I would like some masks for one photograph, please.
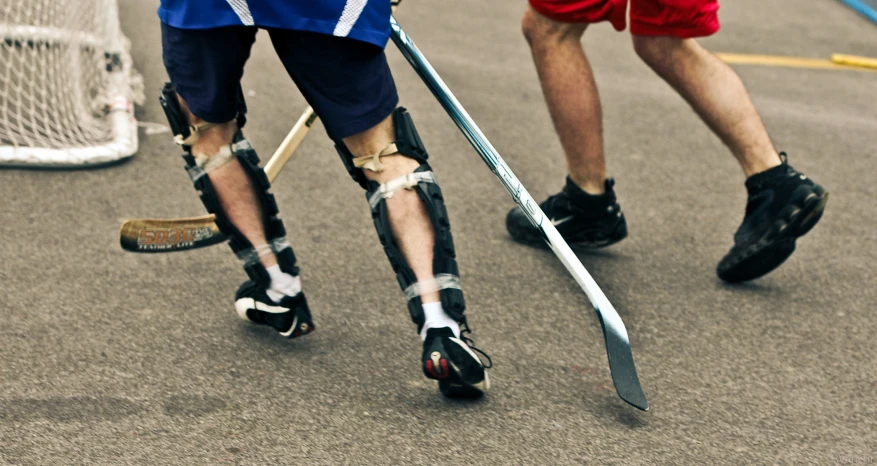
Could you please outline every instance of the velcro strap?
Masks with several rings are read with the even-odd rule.
[[[291,248],[290,244],[285,237],[274,238],[274,239],[270,240],[271,247],[276,254],[287,248]]]
[[[214,127],[218,124],[212,123],[205,122],[205,123],[198,125],[193,125],[189,127],[189,136],[185,138],[180,134],[175,136],[174,139],[175,142],[180,145],[188,145],[190,146],[196,143],[200,138],[200,132]]]
[[[271,239],[268,244],[264,244],[257,246],[248,248],[240,251],[236,254],[238,258],[243,264],[245,268],[251,266],[260,262],[260,258],[271,253],[278,253],[284,249],[291,247],[285,237]]]
[[[398,191],[402,189],[412,189],[421,182],[437,184],[436,176],[430,171],[426,171],[407,174],[398,178],[389,181],[381,185],[369,198],[369,203],[372,210],[385,198],[390,198]]]
[[[217,154],[209,156],[202,153],[192,155],[195,160],[195,166],[190,166],[186,168],[189,175],[193,182],[196,182],[198,179],[224,165],[234,158],[238,152],[253,149],[250,143],[247,139],[243,139],[233,144],[222,146]]]
[[[428,293],[445,289],[454,289],[461,290],[460,280],[458,276],[450,274],[437,274],[432,279],[420,281],[413,284],[408,287],[403,291],[407,299],[410,300]]]
[[[201,168],[205,173],[209,173],[229,162],[234,156],[232,149],[230,145],[225,145],[220,148],[218,152],[212,155],[207,155],[203,153],[193,154],[197,166]]]
[[[392,143],[376,154],[357,157],[353,158],[354,167],[379,173],[383,171],[384,167],[380,162],[380,157],[396,154],[398,151],[397,147],[395,143]]]

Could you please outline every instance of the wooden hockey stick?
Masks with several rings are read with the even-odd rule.
[[[130,252],[147,253],[172,252],[200,248],[220,243],[226,240],[226,236],[218,229],[214,222],[215,217],[211,215],[186,218],[152,218],[130,219],[123,222],[120,233],[120,242],[123,249]],[[273,182],[301,143],[318,117],[310,105],[302,115],[266,164],[264,169],[269,182]]]

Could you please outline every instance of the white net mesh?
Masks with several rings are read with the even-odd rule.
[[[142,100],[142,86],[132,66],[126,39],[120,29],[116,0],[2,0],[0,4],[0,165],[84,165],[109,162],[130,156],[137,150],[136,122],[132,119],[133,102]]]

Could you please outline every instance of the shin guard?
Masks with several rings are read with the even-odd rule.
[[[411,318],[420,332],[425,320],[421,298],[422,294],[438,290],[444,312],[465,326],[465,304],[459,276],[450,224],[441,190],[427,161],[428,155],[409,114],[404,108],[398,108],[393,115],[396,151],[358,159],[374,159],[379,168],[379,156],[397,153],[420,162],[420,166],[412,173],[382,184],[368,179],[357,165],[361,166],[343,143],[337,142],[336,148],[352,178],[365,188],[375,227],[382,245],[406,297]],[[426,208],[435,233],[435,244],[433,252],[433,279],[419,282],[401,252],[391,231],[386,199],[401,189],[414,190]]]
[[[219,153],[209,157],[197,157],[191,153],[191,144],[197,141],[198,130],[205,127],[189,126],[188,119],[179,104],[173,88],[169,83],[162,90],[160,100],[177,142],[183,147],[184,152],[182,156],[186,163],[186,169],[208,212],[214,215],[216,225],[229,239],[229,244],[231,248],[244,265],[245,270],[251,280],[269,286],[270,278],[259,257],[269,249],[275,253],[281,270],[293,276],[298,276],[299,272],[291,245],[286,241],[284,225],[278,215],[278,209],[274,196],[269,192],[270,184],[264,171],[260,166],[257,154],[239,129],[230,145],[223,147]],[[255,247],[246,238],[232,223],[222,208],[208,173],[233,159],[237,159],[252,185],[262,207],[262,222],[268,244]],[[239,128],[246,122],[243,113],[239,113],[237,119]],[[238,108],[244,108],[241,99]]]

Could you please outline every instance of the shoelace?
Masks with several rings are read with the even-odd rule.
[[[783,151],[778,154],[781,160],[782,164],[786,166],[787,168],[787,173],[791,176],[797,176],[799,173],[790,166],[789,166],[788,162],[788,158],[787,153]]]
[[[464,342],[473,350],[485,357],[488,363],[487,365],[482,364],[485,369],[489,369],[493,367],[492,360],[489,355],[482,350],[474,346],[474,341],[470,338],[463,334],[471,334],[471,330],[469,327],[467,322],[460,323],[460,339]]]

